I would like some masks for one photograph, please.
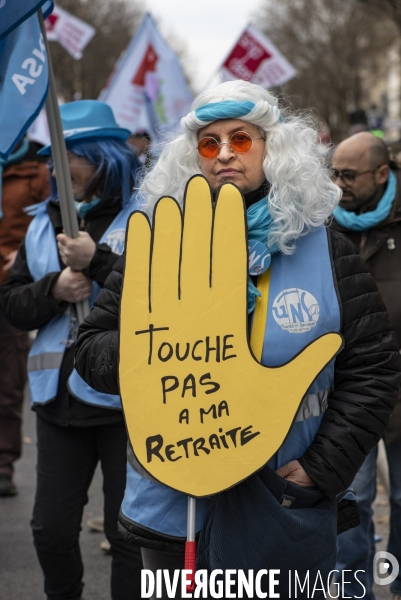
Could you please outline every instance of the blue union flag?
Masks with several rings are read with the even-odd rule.
[[[6,159],[9,154],[39,113],[44,103],[48,88],[48,60],[37,14],[33,14],[10,33],[0,41],[0,157]],[[2,2],[10,0],[0,0],[0,7]]]
[[[0,40],[9,34],[24,21],[40,9],[41,6],[45,18],[49,15],[53,8],[53,4],[52,0],[0,0]]]

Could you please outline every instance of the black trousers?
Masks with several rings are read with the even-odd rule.
[[[156,577],[156,571],[161,569],[169,571],[171,582],[173,579],[175,570],[182,570],[184,567],[185,552],[183,548],[182,553],[173,553],[145,548],[141,548],[144,569],[151,570]],[[174,597],[177,600],[181,600],[181,577],[180,577],[177,591]],[[164,583],[162,585],[162,600],[166,600],[169,598]],[[151,600],[156,599],[156,592],[155,590]]]
[[[77,600],[81,598],[83,586],[83,566],[79,544],[79,537],[84,506],[88,500],[88,490],[98,461],[100,461],[103,474],[104,514],[104,524],[105,534],[110,543],[112,557],[111,600],[135,600],[140,598],[140,571],[142,567],[140,549],[124,540],[117,530],[117,519],[125,488],[126,472],[126,450],[127,438],[123,422],[117,424],[88,427],[60,427],[37,416],[37,436],[38,454],[36,495],[31,525],[38,558],[44,574],[44,587],[48,600]]]
[[[0,311],[0,474],[13,475],[13,463],[21,456],[21,430],[24,389],[27,378],[27,358],[29,350],[29,341],[28,334],[15,328],[8,323]]]

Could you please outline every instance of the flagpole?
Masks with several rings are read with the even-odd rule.
[[[49,85],[49,89],[46,101],[46,110],[48,119],[51,141],[52,155],[55,167],[58,192],[62,222],[65,234],[69,237],[76,238],[79,236],[79,232],[75,208],[66,148],[58,103],[56,85],[54,74],[42,11],[41,8],[38,12],[39,22],[48,58]],[[89,313],[90,309],[88,299],[80,302],[75,303],[78,321],[82,322]]]

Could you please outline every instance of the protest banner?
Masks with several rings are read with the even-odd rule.
[[[0,40],[0,124],[2,133],[0,141],[0,157],[5,160],[39,113],[45,101],[48,89],[48,58],[36,13],[22,22],[7,35]]]
[[[158,133],[170,128],[188,111],[193,98],[192,94],[187,84],[178,58],[159,32],[150,14],[147,14],[125,52],[117,63],[105,87],[98,98],[111,106],[119,125],[134,132],[141,129],[149,132],[152,137],[157,137]]]
[[[221,74],[225,80],[236,79],[243,79],[259,85],[265,88],[272,88],[284,84],[296,75],[296,70],[280,52],[275,45],[252,24],[249,24],[243,32],[235,45],[223,63],[220,69]]]
[[[42,7],[42,10],[45,17],[49,15],[53,8],[53,4],[52,0],[18,0],[18,3],[14,0],[0,0],[0,40],[4,37],[8,35]]]
[[[78,60],[82,58],[82,52],[90,41],[96,32],[94,28],[83,21],[72,15],[60,7],[54,6],[53,12],[45,21],[46,33],[48,41],[57,41],[65,48],[74,59]],[[50,136],[47,118],[45,108],[43,108],[36,119],[28,129],[28,134],[29,138],[42,144],[46,145],[50,143]]]
[[[28,128],[27,133],[28,138],[44,146],[51,144],[49,128],[45,107],[43,107],[38,116],[33,122],[31,126]]]
[[[9,33],[0,40],[0,124],[3,132],[0,141],[0,157],[5,160],[39,114],[46,99],[53,158],[56,166],[57,181],[63,225],[66,234],[72,237],[78,237],[78,228],[66,151],[58,105],[55,81],[50,58],[44,20],[53,6],[53,2],[42,2],[43,8],[31,15],[33,4],[27,0],[19,5],[24,7],[24,13],[9,13],[15,20],[7,19],[7,29]],[[76,303],[78,319],[82,320],[89,311],[89,304],[85,303]],[[2,11],[8,4],[4,0],[0,5]]]
[[[52,14],[47,18],[45,22],[47,37],[48,41],[57,41],[62,45],[75,60],[80,60],[84,49],[94,36],[96,31],[93,27],[60,7],[54,6]]]
[[[240,482],[264,466],[285,441],[303,397],[315,378],[341,348],[342,337],[329,332],[307,346],[291,361],[281,366],[270,368],[260,364],[267,309],[269,270],[263,274],[266,293],[257,301],[250,349],[247,337],[247,283],[248,259],[245,210],[242,196],[235,186],[228,184],[222,187],[214,208],[209,185],[202,176],[195,176],[188,183],[183,213],[173,198],[162,198],[157,204],[151,226],[147,217],[141,212],[134,212],[128,225],[125,272],[121,302],[119,383],[127,428],[133,452],[140,465],[157,481],[194,497],[215,494]]]

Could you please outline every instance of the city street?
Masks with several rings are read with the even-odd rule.
[[[248,598],[401,600],[401,310],[401,0],[203,0],[202,4],[173,0],[0,0],[0,600],[142,600],[146,596]]]
[[[25,406],[24,435],[23,457],[17,464],[15,480],[20,493],[14,498],[0,498],[0,600],[44,600],[42,577],[32,542],[29,524],[35,489],[35,461],[36,447],[34,414],[30,411],[27,398]],[[85,567],[85,577],[84,600],[110,600],[109,584],[110,570],[110,557],[104,554],[99,546],[104,536],[89,531],[86,522],[92,516],[102,514],[101,474],[98,468],[89,493],[89,502],[85,510],[81,538],[81,545]],[[379,485],[379,492],[375,506],[375,516],[377,533],[383,536],[383,541],[377,544],[377,550],[385,550],[388,530],[388,502]],[[376,600],[391,600],[391,595],[387,587],[375,586]]]

